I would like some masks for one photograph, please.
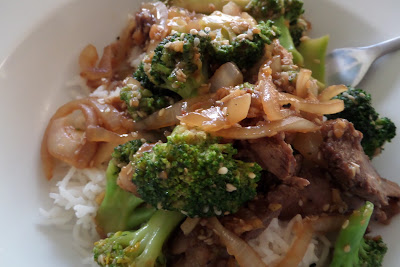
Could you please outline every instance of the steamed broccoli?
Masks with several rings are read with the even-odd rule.
[[[202,85],[208,82],[210,69],[209,62],[210,54],[205,52],[210,50],[210,38],[196,35],[181,33],[177,33],[166,37],[155,49],[153,56],[147,56],[143,61],[143,63],[134,75],[146,88],[152,87],[161,89],[165,92],[171,91],[176,93],[183,98],[188,98],[198,94],[198,88]],[[162,93],[163,95],[169,93]]]
[[[135,231],[119,231],[107,238],[96,242],[93,251],[95,260],[100,266],[117,267],[122,267],[135,266],[139,267],[166,266],[166,261],[162,252],[163,246],[168,237],[179,224],[184,217],[181,213],[159,210],[153,214],[148,222],[139,229]]]
[[[275,27],[272,21],[265,22],[261,21],[253,30],[254,33],[251,39],[245,38],[239,38],[237,37],[231,40],[227,43],[225,38],[221,38],[211,41],[215,51],[215,56],[218,63],[221,64],[228,62],[234,62],[241,69],[248,69],[259,60],[262,56],[264,49],[265,44],[270,44],[274,38],[278,38],[279,34],[279,30]]]
[[[133,180],[141,197],[148,203],[160,209],[179,211],[191,217],[206,217],[236,212],[245,202],[255,197],[257,183],[260,177],[261,167],[254,163],[246,163],[232,158],[238,152],[229,144],[218,144],[216,138],[211,137],[202,131],[188,130],[179,125],[168,139],[167,143],[157,143],[151,151],[142,153],[133,160],[132,166],[134,167]]]
[[[290,24],[297,22],[297,19],[304,13],[303,4],[302,0],[250,0],[246,8],[250,13],[253,16],[258,19],[276,19],[280,17],[280,16],[284,16],[286,20],[288,20]]]
[[[366,204],[358,210],[355,210],[343,227],[335,244],[333,259],[331,263],[330,267],[378,267],[382,265],[383,258],[387,250],[387,246],[383,242],[381,238],[376,238],[372,239],[364,236],[366,230],[370,220],[374,207],[372,203],[366,201]]]
[[[136,140],[132,140],[125,143],[114,148],[114,150],[112,154],[112,157],[117,163],[119,165],[121,164],[126,165],[132,160],[132,156],[136,153],[143,144],[143,142],[140,138]]]
[[[113,154],[114,159],[110,161],[107,169],[106,176],[107,183],[105,196],[97,212],[95,219],[98,230],[104,235],[113,232],[133,229],[146,222],[155,211],[155,209],[146,205],[142,199],[138,198],[132,194],[121,189],[117,184],[118,175],[120,171],[120,169],[117,165],[116,161],[123,162],[129,157],[126,149],[129,147],[134,154],[138,148],[137,144],[129,143],[128,147],[117,147]]]
[[[381,150],[385,142],[390,142],[392,138],[394,138],[396,134],[396,126],[391,120],[385,117],[381,119],[373,107],[371,101],[371,95],[360,89],[349,87],[347,91],[334,98],[340,99],[344,101],[345,109],[341,112],[336,114],[328,115],[327,118],[330,119],[343,118],[348,120],[353,123],[355,128],[363,133],[363,137],[361,144],[366,154],[371,158],[378,154]]]

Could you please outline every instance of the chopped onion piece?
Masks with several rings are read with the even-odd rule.
[[[264,112],[267,116],[268,120],[273,121],[281,120],[283,117],[280,111],[280,105],[278,101],[278,92],[272,80],[271,73],[271,67],[264,67],[261,71],[259,75],[259,80],[257,84],[255,89],[261,93],[261,99]]]
[[[308,83],[310,80],[312,72],[310,70],[306,69],[300,69],[299,73],[297,77],[296,86],[296,95],[303,98],[307,97],[308,93],[308,89],[309,85]]]
[[[229,62],[222,65],[216,70],[214,74],[210,79],[210,92],[212,93],[223,87],[226,87],[235,86],[243,83],[243,76],[241,72],[237,66],[233,62]]]
[[[279,104],[282,105],[290,104],[294,106],[298,110],[307,112],[320,115],[329,114],[334,114],[343,111],[344,107],[344,104],[342,100],[337,99],[326,101],[321,103],[317,101],[316,102],[312,101],[308,101],[290,94],[286,93],[279,93]]]
[[[300,117],[292,116],[284,119],[280,121],[271,122],[266,124],[257,126],[241,127],[234,127],[227,129],[218,131],[213,133],[214,135],[230,139],[255,139],[265,137],[269,137],[273,136],[279,132],[285,131],[288,132],[312,132],[317,131],[320,127],[310,121]]]
[[[325,101],[329,101],[329,100],[343,92],[347,91],[349,89],[344,85],[332,85],[323,90],[318,96],[319,101],[323,102]]]
[[[236,260],[241,267],[266,267],[267,265],[263,262],[259,256],[248,244],[248,243],[243,240],[227,229],[220,223],[216,217],[213,217],[208,220],[214,232],[220,237],[221,241],[227,248],[228,253],[234,256]]]

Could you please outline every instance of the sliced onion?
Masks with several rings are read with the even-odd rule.
[[[227,129],[221,130],[213,133],[214,135],[230,139],[255,139],[265,137],[269,137],[273,136],[279,132],[303,132],[303,133],[316,131],[321,127],[301,117],[291,116],[284,119],[280,121],[271,122],[266,124],[257,126],[241,127],[234,127]]]
[[[259,76],[259,80],[257,84],[255,89],[261,93],[261,99],[264,112],[267,116],[268,120],[273,121],[281,120],[283,117],[280,111],[280,105],[278,101],[278,92],[272,80],[271,73],[271,67],[264,67],[260,72]]]
[[[103,142],[120,143],[120,144],[128,142],[128,141],[140,138],[136,132],[134,135],[130,134],[118,134],[108,130],[102,127],[96,126],[88,126],[86,130],[86,136],[89,141],[98,142]]]
[[[193,218],[187,217],[183,223],[182,223],[180,227],[185,236],[191,233],[197,225],[199,223],[200,219],[201,218]]]
[[[221,106],[214,106],[207,109],[190,112],[179,117],[180,121],[192,127],[198,127],[208,132],[212,132],[228,128],[246,118],[250,107],[251,101],[251,95],[246,93],[238,96],[228,100]]]
[[[214,232],[220,237],[221,241],[226,247],[229,254],[234,256],[236,260],[241,267],[266,267],[266,265],[259,256],[246,242],[224,227],[221,224],[216,217],[213,217],[208,220]]]
[[[229,62],[222,65],[216,70],[214,74],[210,79],[210,92],[212,93],[216,92],[219,88],[226,87],[235,86],[243,83],[243,76],[241,72],[234,62]]]
[[[305,69],[300,69],[298,76],[297,74],[296,89],[296,95],[302,98],[303,98],[307,97],[308,93],[308,87],[309,87],[308,83],[310,80],[312,74],[311,70]]]
[[[318,156],[319,151],[319,147],[323,141],[321,133],[318,131],[319,132],[299,133],[297,134],[295,138],[291,143],[292,146],[302,155],[307,159],[319,164],[319,165],[324,166],[324,162]]]
[[[287,93],[279,93],[279,104],[282,105],[290,104],[294,106],[298,110],[307,112],[320,115],[329,114],[334,114],[343,111],[344,107],[343,101],[336,99],[323,102],[322,103],[309,101],[303,99]]]
[[[80,69],[82,72],[95,67],[98,60],[99,59],[96,47],[90,44],[83,49],[79,57],[79,63]]]
[[[277,265],[279,267],[289,267],[298,266],[302,260],[312,239],[313,235],[313,229],[310,225],[301,223],[303,222],[299,222],[294,225],[294,229],[296,236],[294,241],[288,251],[284,257]]]
[[[329,100],[343,92],[347,91],[349,89],[344,85],[332,85],[323,90],[318,96],[319,101],[323,102],[324,101],[329,101]]]
[[[136,130],[152,130],[175,125],[179,123],[179,119],[176,117],[183,115],[184,112],[188,112],[193,110],[192,106],[197,106],[200,102],[202,107],[208,107],[215,103],[215,94],[209,94],[196,97],[182,101],[176,103],[152,114],[143,120],[138,122],[134,123],[133,128]]]
[[[97,67],[85,68],[87,69],[82,70],[80,75],[88,80],[94,81],[99,80],[103,78],[109,79],[112,75],[112,62],[113,54],[112,47],[111,45],[104,47],[103,55]]]

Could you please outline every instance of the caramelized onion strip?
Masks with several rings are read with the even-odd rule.
[[[343,92],[347,91],[349,89],[344,85],[332,85],[323,90],[318,96],[318,100],[322,102],[326,101],[330,101],[329,100]]]
[[[230,139],[255,139],[265,137],[269,137],[273,136],[279,132],[283,131],[290,132],[312,132],[317,131],[320,127],[312,122],[300,117],[292,116],[284,119],[280,121],[271,122],[263,125],[244,127],[234,127],[227,129],[221,130],[213,133],[214,135]]]
[[[241,267],[265,267],[267,266],[261,259],[257,253],[243,240],[227,229],[220,223],[216,217],[213,217],[207,220],[211,226],[213,231],[220,237],[221,241],[226,247],[229,254],[234,256],[236,260]]]

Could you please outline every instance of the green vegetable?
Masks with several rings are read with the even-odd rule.
[[[133,140],[129,141],[126,143],[118,146],[114,148],[114,150],[112,154],[112,158],[116,161],[118,165],[126,165],[132,160],[132,156],[136,153],[143,144],[142,140],[140,139],[136,139],[138,140]]]
[[[285,19],[282,15],[281,17],[275,20],[275,25],[277,26],[281,33],[279,38],[280,44],[290,52],[291,52],[293,56],[293,60],[294,64],[301,66],[303,66],[304,62],[304,59],[302,55],[296,48],[294,44],[288,27],[285,23]]]
[[[195,0],[166,0],[162,2],[164,2],[169,5],[172,6],[176,6],[184,8],[190,11],[193,11],[198,13],[202,13],[209,14],[216,10],[222,10],[223,6],[227,4],[229,2],[225,0],[205,0],[201,1]],[[243,8],[248,4],[249,0],[232,0],[234,3]]]
[[[233,62],[241,69],[248,69],[252,66],[262,57],[264,50],[265,44],[271,44],[272,40],[279,36],[279,32],[277,28],[272,21],[265,22],[261,21],[255,28],[260,31],[260,33],[254,34],[251,40],[247,38],[234,38],[230,40],[223,38],[218,38],[212,41],[212,45],[215,51],[215,57],[218,64],[221,65],[227,62]]]
[[[107,238],[96,242],[93,251],[95,260],[100,266],[115,267],[122,267],[135,266],[139,267],[166,266],[166,261],[162,251],[163,245],[173,231],[179,224],[184,217],[181,213],[159,210],[154,213],[148,222],[139,229],[135,231],[119,231]]]
[[[380,118],[378,113],[375,110],[371,102],[371,95],[360,89],[349,87],[347,91],[334,98],[343,100],[345,107],[343,111],[339,113],[326,116],[329,119],[344,118],[353,123],[355,128],[363,133],[363,137],[361,144],[366,154],[371,158],[380,153],[385,142],[389,142],[396,136],[396,126],[388,117]]]
[[[328,35],[315,39],[307,39],[302,42],[298,48],[299,53],[303,56],[304,62],[303,64],[305,68],[312,70],[312,76],[320,82],[325,84],[325,62],[326,52],[329,40],[329,36]]]
[[[143,67],[135,73],[135,77],[144,85],[150,82],[154,87],[168,91],[175,92],[183,98],[189,98],[197,95],[200,86],[208,82],[210,72],[209,59],[210,54],[205,51],[210,51],[210,39],[207,37],[203,37],[196,35],[181,33],[177,33],[167,37],[155,48],[153,58],[145,58],[143,62]]]
[[[386,246],[383,242],[381,238],[377,238],[373,239],[365,237],[364,235],[370,220],[374,207],[372,203],[366,201],[366,204],[359,209],[355,210],[343,226],[335,245],[333,259],[329,267],[378,267],[382,265],[383,258],[387,250]]]
[[[166,143],[159,143],[154,146],[152,151],[143,153],[134,158],[132,165],[134,169],[133,180],[141,197],[148,203],[160,209],[179,211],[191,217],[199,216],[206,217],[236,212],[245,202],[254,198],[256,194],[257,183],[260,178],[261,167],[254,163],[246,163],[232,158],[238,152],[229,144],[218,144],[216,138],[211,137],[202,131],[188,130],[183,127],[178,126]]]
[[[114,160],[111,160],[108,166],[106,174],[107,183],[105,196],[98,210],[95,218],[96,224],[103,234],[107,234],[113,232],[134,229],[148,220],[155,211],[155,209],[146,205],[142,199],[138,198],[132,194],[121,189],[116,183],[120,169],[116,164]]]
[[[250,0],[246,8],[250,13],[253,16],[257,19],[277,19],[282,16],[292,24],[296,22],[304,12],[303,6],[303,2],[299,0]]]

